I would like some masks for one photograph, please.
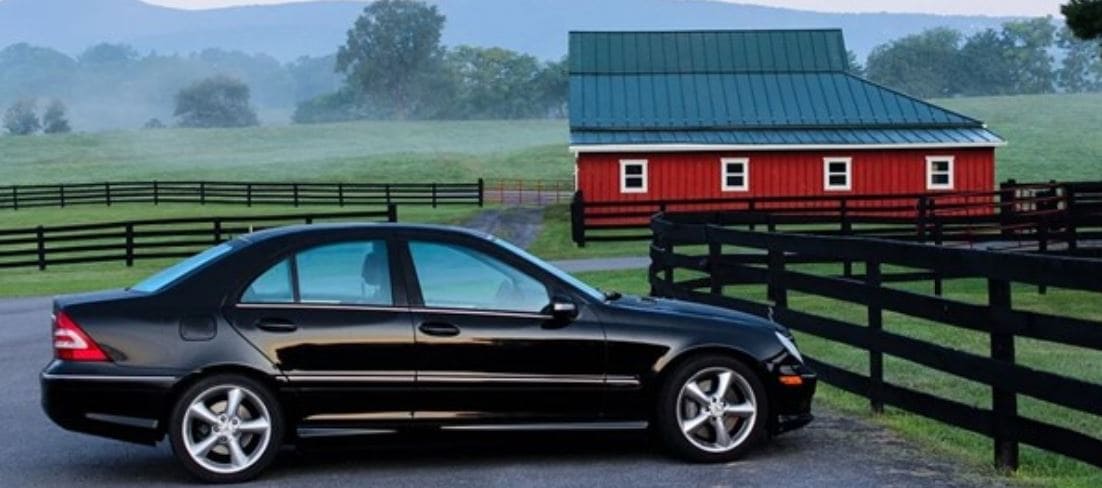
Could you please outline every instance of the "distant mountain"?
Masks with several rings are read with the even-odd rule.
[[[75,54],[95,43],[104,41],[129,43],[141,51],[190,52],[210,47],[265,53],[285,61],[304,55],[319,55],[333,52],[344,39],[345,33],[367,1],[326,1],[192,11],[150,5],[137,0],[0,0],[0,47],[17,42],[28,42]],[[566,53],[566,35],[569,30],[630,30],[839,27],[844,29],[848,45],[862,58],[877,44],[934,26],[946,26],[969,32],[999,25],[1008,18],[906,14],[832,14],[720,2],[715,0],[433,0],[448,18],[444,41],[448,45],[466,44],[504,47],[549,59],[558,59]]]

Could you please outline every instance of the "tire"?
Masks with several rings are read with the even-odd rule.
[[[270,390],[259,382],[244,376],[229,374],[219,374],[200,380],[182,393],[175,402],[169,417],[168,434],[174,455],[184,468],[197,479],[209,483],[237,483],[253,479],[272,463],[279,451],[284,433],[282,408]],[[226,414],[232,397],[238,398],[237,416]]]
[[[742,362],[730,357],[718,355],[704,355],[687,360],[670,373],[662,385],[658,394],[655,424],[657,433],[663,444],[676,456],[691,462],[712,463],[732,461],[741,457],[764,438],[769,417],[768,399],[762,381],[753,370]],[[728,387],[720,399],[716,393],[724,373],[728,373]],[[727,431],[726,439],[720,432],[720,424]],[[689,387],[690,381],[696,385],[695,391]]]

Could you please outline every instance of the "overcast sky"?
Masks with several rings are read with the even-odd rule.
[[[1050,14],[1059,15],[1059,6],[1065,0],[869,0],[723,0],[738,3],[746,3],[790,7],[809,10],[844,12],[917,12],[947,14],[977,14],[1001,16],[1036,16]],[[289,3],[302,0],[143,0],[149,3],[175,7],[197,9],[236,5]]]

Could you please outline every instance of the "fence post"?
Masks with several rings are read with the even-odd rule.
[[[852,233],[852,225],[848,218],[848,200],[843,197],[840,201],[840,231],[843,236],[850,236]],[[849,278],[853,276],[852,267],[852,261],[846,259],[843,263],[843,276]]]
[[[1000,185],[999,197],[1000,201],[998,206],[999,212],[999,220],[1001,233],[1004,238],[1008,238],[1014,233],[1010,226],[1015,218],[1016,210],[1016,191],[1012,188],[1017,185],[1016,180],[1012,179],[1005,182]]]
[[[433,208],[437,208],[437,182],[432,182],[431,185],[431,203]]]
[[[222,242],[222,223],[220,218],[216,218],[212,220],[212,227],[213,243],[218,244]]]
[[[344,187],[343,182],[339,182],[337,187],[338,191],[338,207],[344,207]],[[384,184],[387,189],[387,196],[386,203],[388,204],[390,203],[389,194],[389,184]]]
[[[992,400],[994,423],[994,459],[997,469],[1016,470],[1019,464],[1019,451],[1014,419],[1017,415],[1017,400],[1015,391],[1007,391],[997,387],[992,387]],[[998,319],[1011,309],[1011,289],[1009,281],[988,279],[990,335],[991,359],[1013,365],[1015,361],[1015,346],[1013,333],[1007,331]]]
[[[572,239],[579,248],[584,248],[586,243],[585,220],[585,203],[582,191],[576,191],[570,205],[571,229]]]
[[[134,227],[133,223],[127,223],[125,226],[125,261],[127,267],[132,267],[134,260]]]
[[[755,231],[756,227],[755,220],[757,218],[756,213],[756,200],[750,199],[748,202],[748,210],[750,214],[750,222],[748,228],[751,231]]]
[[[63,184],[59,185],[59,204],[61,208],[65,208],[66,204],[65,193],[65,186],[66,185]]]
[[[785,272],[785,258],[784,251],[773,248],[769,248],[768,253],[768,295],[770,300],[772,300],[777,308],[787,308],[787,291],[783,281],[783,275]]]
[[[722,254],[722,245],[719,241],[711,239],[711,236],[708,236],[709,253],[708,262],[708,268],[710,280],[710,292],[714,295],[722,295],[723,287],[721,280],[717,275],[720,270],[720,261]]]
[[[154,180],[153,183],[153,201],[154,205],[158,205],[159,203],[159,185],[158,181]]]
[[[1066,184],[1062,186],[1064,192],[1065,202],[1065,208],[1062,214],[1065,221],[1065,227],[1067,247],[1068,251],[1075,252],[1078,248],[1078,240],[1077,217],[1075,192],[1072,186]]]
[[[299,204],[299,187],[298,183],[292,183],[293,201],[293,206],[298,208]]]
[[[480,208],[484,206],[484,196],[485,186],[484,179],[480,177],[478,180],[478,205]]]
[[[929,204],[928,196],[921,196],[918,200],[916,220],[916,234],[919,242],[925,243],[927,239],[927,216]]]
[[[206,195],[205,186],[205,182],[201,182],[199,183],[200,203],[201,205],[205,205]]]
[[[12,187],[12,194],[13,210],[19,210],[18,186],[14,185]]]
[[[869,365],[870,387],[868,394],[871,410],[875,413],[883,413],[884,405],[882,398],[883,372],[883,354],[874,346],[869,348]],[[883,326],[881,301],[877,297],[875,300],[871,300],[867,308],[867,324],[872,338],[871,343],[875,344]],[[879,288],[882,283],[881,266],[879,262],[871,260],[866,262],[865,284],[868,288]]]
[[[109,182],[104,182],[104,188],[105,202],[107,206],[112,206],[111,190],[111,186]]]
[[[39,270],[45,270],[46,268],[45,244],[44,227],[40,225],[36,229],[37,258]]]
[[[398,222],[397,205],[392,203],[387,203],[387,222],[392,223]]]
[[[932,238],[934,245],[939,247],[943,245],[943,224],[937,216],[936,211],[936,201],[932,198],[928,200],[927,209],[929,215],[929,219],[933,225]],[[940,270],[933,270],[933,282],[935,296],[943,296],[943,278]]]

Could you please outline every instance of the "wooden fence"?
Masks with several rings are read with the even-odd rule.
[[[1102,227],[1102,182],[1022,184],[1010,180],[994,192],[893,194],[821,196],[791,196],[682,200],[650,200],[627,202],[587,202],[579,191],[571,204],[572,239],[581,247],[588,242],[649,240],[651,236],[647,229],[650,217],[659,212],[670,214],[718,215],[732,223],[739,220],[749,225],[813,227],[818,234],[860,235],[941,243],[954,242],[969,244],[998,241],[1014,246],[1044,246],[1058,240],[1074,249],[1076,242],[1089,237],[1078,232],[1084,227]]]
[[[995,464],[1004,468],[1017,468],[1019,442],[1102,467],[1102,441],[1090,434],[1018,414],[1017,399],[1022,395],[1096,416],[1102,415],[1102,385],[1078,379],[1072,370],[1063,375],[1036,369],[1015,362],[1015,339],[1026,338],[1102,352],[1102,321],[1017,309],[1012,298],[1012,283],[1059,287],[1092,293],[1093,300],[1102,300],[1102,260],[952,248],[858,237],[821,236],[739,230],[713,225],[680,221],[676,215],[657,215],[652,222],[653,237],[649,278],[653,294],[728,307],[772,318],[793,329],[867,352],[868,376],[813,357],[806,360],[826,383],[868,398],[874,411],[889,405],[994,439]],[[895,384],[884,379],[884,354],[991,387],[991,408],[975,406]],[[970,303],[882,285],[885,266],[923,269],[946,276],[981,278],[987,282],[987,302]],[[932,327],[953,327],[988,334],[991,348],[986,355],[959,350],[952,344],[940,344],[883,330],[884,312],[892,312],[924,320]],[[789,307],[789,291],[856,304],[867,309],[867,323],[863,325]],[[866,272],[860,277],[842,277],[793,268],[793,262],[863,262]],[[767,289],[768,304],[723,293],[726,286],[751,283]],[[755,250],[762,259],[750,263],[740,254],[730,254],[734,248]],[[695,254],[677,251],[691,245],[706,246],[707,252]],[[679,281],[677,274],[691,275]]]
[[[391,203],[384,210],[334,213],[306,213],[254,216],[226,216],[127,221],[0,230],[0,268],[36,267],[43,271],[50,266],[85,263],[122,262],[129,266],[139,260],[188,257],[204,249],[242,234],[266,228],[295,224],[310,224],[322,221],[376,221],[397,222],[397,206]]]
[[[258,205],[283,205],[296,207],[306,205],[363,206],[395,204],[416,205],[483,204],[484,184],[481,179],[473,183],[360,183],[288,182],[174,181],[109,182],[40,185],[21,185],[0,187],[0,209],[15,210],[40,207],[63,207],[81,205],[109,205],[127,203],[143,203],[156,205],[164,203],[217,204],[253,206]]]

